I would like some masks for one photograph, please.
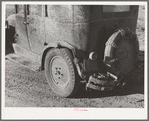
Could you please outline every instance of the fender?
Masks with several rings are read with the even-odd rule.
[[[63,48],[64,47],[70,49],[72,53],[74,61],[74,63],[76,67],[78,73],[81,78],[84,79],[85,77],[78,62],[77,63],[78,59],[78,55],[80,55],[81,53],[82,58],[85,58],[85,56],[83,52],[82,51],[78,51],[77,48],[76,48],[70,44],[64,41],[58,41],[54,43],[51,43],[47,44],[47,43],[44,44],[48,46],[45,46],[44,50],[43,51],[41,56],[39,57],[42,57],[41,62],[41,66],[40,70],[44,70],[44,63],[46,54],[50,49],[55,48]]]
[[[63,48],[64,47],[70,49],[73,55],[73,58],[77,57],[76,56],[76,51],[77,49],[73,46],[67,42],[63,41],[57,41],[53,43],[45,43],[45,47],[42,52],[40,56],[41,58],[41,70],[45,69],[44,68],[44,62],[46,54],[50,49],[55,48]]]
[[[14,27],[15,27],[16,23],[16,14],[12,14],[8,16],[6,20],[7,26],[7,27],[11,27],[9,26]]]

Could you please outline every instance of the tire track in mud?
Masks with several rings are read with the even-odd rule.
[[[87,107],[85,108],[92,107],[102,108],[107,107],[119,107],[123,108],[123,107],[127,108],[133,107],[131,108],[138,107],[143,107],[143,101],[137,102],[139,101],[136,97],[132,98],[131,96],[115,96],[116,94],[113,93],[114,96],[110,96],[109,97],[109,93],[97,93],[92,92],[90,93],[83,91],[85,90],[80,90],[82,94],[77,97],[78,98],[61,98],[54,96],[50,89],[48,84],[45,79],[44,74],[43,72],[39,73],[31,71],[26,68],[19,66],[15,63],[11,62],[8,60],[6,60],[6,83],[6,106],[15,107],[65,107]],[[7,68],[11,65],[12,66],[11,68]]]

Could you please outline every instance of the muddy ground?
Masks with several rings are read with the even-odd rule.
[[[80,93],[74,98],[61,98],[54,96],[53,95],[46,80],[44,75],[44,71],[42,72],[35,72],[18,64],[7,59],[5,61],[5,106],[8,107],[94,107],[101,108],[112,107],[117,108],[115,107],[124,108],[143,108],[144,106],[144,34],[145,30],[144,25],[144,12],[145,10],[143,6],[139,7],[139,15],[137,27],[137,33],[140,45],[139,60],[140,69],[136,69],[131,80],[127,89],[125,90],[120,91],[104,92],[91,92],[89,93],[84,90],[80,90]]]

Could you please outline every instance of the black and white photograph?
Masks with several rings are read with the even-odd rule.
[[[147,119],[147,43],[147,2],[76,2],[29,2],[25,1],[19,2],[8,2],[2,2],[2,42],[2,87],[2,117],[5,119],[111,119],[128,119]]]

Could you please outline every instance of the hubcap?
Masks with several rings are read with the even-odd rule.
[[[57,68],[56,66],[55,70],[55,74],[59,80],[60,79],[64,76],[63,75],[61,68]]]
[[[49,68],[52,79],[51,81],[53,81],[53,82],[58,88],[62,88],[62,89],[66,88],[69,82],[70,76],[69,77],[70,72],[69,74],[69,69],[67,64],[63,58],[59,56],[56,56],[52,58],[50,62],[50,68]]]

